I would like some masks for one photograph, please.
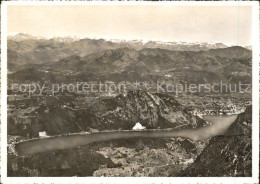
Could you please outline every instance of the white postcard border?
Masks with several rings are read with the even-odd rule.
[[[104,184],[111,183],[122,183],[126,184],[139,183],[204,183],[259,183],[258,177],[259,175],[259,99],[259,23],[259,2],[239,1],[214,1],[209,2],[183,1],[160,1],[162,2],[126,1],[122,2],[114,1],[110,2],[106,1],[62,1],[12,1],[10,2],[2,2],[1,7],[1,48],[2,52],[1,57],[1,129],[1,182],[5,184],[10,183],[100,183]],[[142,6],[146,5],[153,6],[229,6],[252,6],[252,46],[253,53],[252,58],[253,62],[252,67],[253,80],[252,84],[253,114],[252,139],[253,143],[252,150],[253,157],[252,164],[252,177],[158,177],[160,178],[152,177],[84,177],[11,177],[7,177],[7,6],[11,5],[64,5],[68,6],[73,5],[108,5],[106,6],[115,5],[135,5]]]

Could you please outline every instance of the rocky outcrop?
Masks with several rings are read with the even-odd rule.
[[[144,91],[139,90],[137,91],[131,91],[125,95],[120,95],[114,98],[101,98],[91,105],[88,110],[88,115],[87,115],[89,124],[92,128],[101,129],[132,129],[136,122],[140,122],[144,126],[149,129],[153,128],[173,128],[178,126],[189,127],[196,127],[201,126],[207,122],[187,112],[185,108],[173,97],[165,94],[151,94]]]
[[[252,175],[252,105],[246,109],[246,111],[240,114],[236,120],[226,132],[224,135],[220,136],[213,137],[203,151],[197,158],[193,164],[191,165],[180,174],[183,176],[244,176],[248,177]]]
[[[11,113],[8,114],[8,135],[17,135],[29,138],[38,137],[40,132],[45,131],[49,136],[86,131],[90,131],[94,128],[100,131],[105,130],[118,130],[122,129],[127,130],[131,130],[136,123],[139,122],[148,129],[165,128],[173,128],[177,127],[184,128],[193,128],[203,126],[206,122],[202,119],[187,112],[187,111],[174,97],[164,94],[152,94],[139,90],[137,91],[131,91],[124,95],[122,94],[115,97],[101,97],[97,98],[91,103],[87,103],[85,107],[78,109],[71,107],[64,106],[59,104],[64,103],[63,99],[59,99],[54,97],[49,97],[44,100],[46,103],[42,104],[40,102],[40,107],[34,109],[33,111],[22,116],[20,114],[16,115]]]

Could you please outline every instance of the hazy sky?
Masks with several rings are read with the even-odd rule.
[[[218,6],[212,7],[206,6],[202,7],[196,6],[148,6],[116,6],[111,6],[8,6],[8,32],[23,32],[38,36],[71,36],[105,38],[132,39],[165,40],[173,41],[202,42],[220,42],[235,45],[250,45],[251,41],[251,7]]]

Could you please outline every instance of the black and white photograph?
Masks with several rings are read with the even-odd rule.
[[[160,181],[184,181],[195,182],[202,178],[208,183],[215,181],[209,178],[223,179],[235,183],[259,183],[259,77],[258,42],[258,35],[253,29],[258,26],[258,22],[254,22],[254,14],[259,15],[259,2],[249,2],[196,4],[163,2],[152,3],[144,2],[83,3],[58,3],[54,5],[45,3],[25,3],[5,2],[1,8],[2,37],[1,84],[1,142],[1,176],[8,181],[22,182],[36,177],[43,180],[34,180],[42,183],[48,178],[62,179],[67,183],[72,178],[103,178],[103,183],[108,178],[120,177],[147,178],[156,181],[156,177],[165,178]]]

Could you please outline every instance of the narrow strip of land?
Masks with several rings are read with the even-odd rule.
[[[175,129],[158,129],[137,131],[125,130],[121,130],[110,132],[99,132],[88,134],[81,134],[83,133],[69,135],[57,136],[39,139],[25,140],[27,141],[20,142],[15,145],[16,152],[20,155],[25,155],[38,153],[52,151],[60,149],[68,149],[73,148],[95,142],[105,141],[117,139],[124,139],[140,137],[166,138],[178,137],[187,138],[195,141],[209,138],[214,136],[223,134],[230,126],[236,119],[238,115],[231,115],[229,116],[204,116],[204,120],[212,122],[212,125],[207,126],[198,128],[177,130]]]

